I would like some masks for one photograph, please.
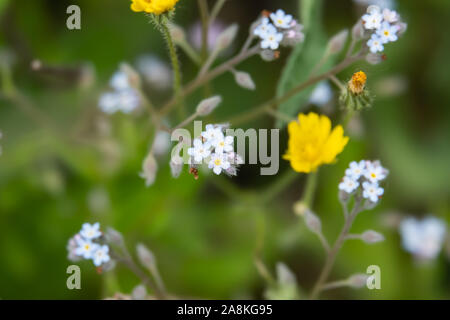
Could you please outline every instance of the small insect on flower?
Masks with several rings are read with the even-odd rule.
[[[307,115],[303,114],[299,114],[298,121],[292,121],[288,126],[289,139],[288,144],[288,149],[283,158],[289,161],[294,171],[308,173],[315,171],[320,165],[333,163],[336,159],[337,155],[341,153],[348,142],[349,138],[344,136],[344,131],[342,126],[338,125],[332,130],[330,119],[323,115],[319,116],[318,114],[312,112]]]
[[[151,13],[156,15],[160,15],[170,11],[174,10],[175,6],[179,0],[132,0],[131,10],[135,12],[142,12]]]
[[[348,87],[351,92],[355,95],[359,95],[359,94],[363,93],[367,79],[367,78],[366,74],[362,71],[361,71],[354,73],[352,77],[348,83]]]
[[[359,182],[355,179],[345,176],[343,180],[339,185],[339,190],[345,191],[345,192],[349,194],[356,190],[359,186]]]
[[[272,13],[271,12],[270,17],[276,27],[284,29],[288,29],[291,28],[291,24],[293,20],[293,19],[292,15],[288,14],[285,13],[282,9],[278,9],[276,13]]]
[[[373,203],[377,203],[379,199],[383,194],[384,193],[384,189],[380,187],[379,187],[377,183],[371,183],[367,181],[366,181],[362,184],[363,188],[363,198],[368,199]]]

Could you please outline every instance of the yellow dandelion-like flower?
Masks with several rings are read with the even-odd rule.
[[[348,142],[349,138],[344,136],[344,131],[341,125],[336,126],[332,131],[330,119],[326,116],[320,115],[312,112],[307,115],[303,114],[299,114],[298,121],[293,121],[289,123],[288,128],[289,138],[287,151],[283,158],[290,161],[291,166],[295,171],[307,173],[314,171],[323,164],[329,164],[335,161],[337,155],[341,153]]]
[[[173,10],[176,4],[180,0],[132,0],[131,9],[135,12],[142,12],[151,13],[157,15],[159,15],[167,12]]]

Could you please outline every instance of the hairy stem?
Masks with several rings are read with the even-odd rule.
[[[181,101],[182,97],[181,92],[181,73],[180,66],[176,50],[169,28],[167,20],[163,20],[161,24],[161,28],[168,47],[174,75],[174,94],[175,104],[180,104],[179,111],[180,109],[180,115],[183,115],[183,108],[181,108]]]

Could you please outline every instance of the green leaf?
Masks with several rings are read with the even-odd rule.
[[[277,89],[277,97],[281,97],[287,92],[305,81],[310,77],[313,70],[322,58],[325,52],[327,44],[327,39],[323,29],[321,16],[323,4],[323,0],[299,0],[300,14],[304,27],[305,37],[305,41],[296,47],[291,54],[282,73]],[[295,117],[297,113],[307,106],[310,95],[316,86],[311,86],[301,92],[279,106],[279,110],[284,114]],[[332,62],[332,56],[330,58],[319,71],[330,66]],[[278,121],[276,125],[279,129],[286,124],[282,121]]]

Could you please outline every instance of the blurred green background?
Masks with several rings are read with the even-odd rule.
[[[266,284],[256,271],[253,261],[255,251],[263,240],[261,257],[273,273],[276,262],[282,261],[290,267],[305,291],[310,289],[322,266],[324,256],[317,239],[292,212],[292,205],[302,194],[304,175],[268,204],[238,201],[224,192],[224,188],[266,191],[276,177],[261,177],[257,166],[244,166],[238,177],[231,179],[202,175],[198,181],[184,171],[179,180],[171,178],[166,158],[161,158],[156,185],[147,189],[138,174],[151,141],[152,131],[146,115],[102,115],[97,108],[98,96],[106,89],[109,78],[121,62],[134,63],[138,56],[151,52],[167,60],[165,45],[146,17],[129,10],[130,1],[86,0],[0,0],[0,48],[12,53],[14,86],[26,97],[21,106],[0,98],[0,122],[2,154],[0,158],[0,299],[98,299],[120,292],[129,293],[139,280],[123,267],[99,276],[90,262],[80,262],[82,273],[82,290],[71,291],[66,288],[67,240],[80,229],[82,223],[98,221],[123,232],[131,249],[138,241],[147,244],[156,254],[161,273],[170,292],[180,296],[206,298],[262,298]],[[349,68],[339,76],[343,81],[360,68],[368,74],[368,86],[377,97],[374,107],[363,114],[350,133],[351,140],[335,165],[322,167],[315,209],[322,219],[325,234],[333,241],[342,226],[342,216],[337,196],[337,186],[349,162],[356,159],[380,159],[390,172],[383,201],[375,210],[361,214],[354,226],[354,233],[373,228],[386,236],[385,242],[370,247],[359,241],[348,242],[339,256],[330,279],[341,279],[375,264],[382,268],[382,290],[339,289],[324,294],[325,298],[390,299],[450,299],[450,263],[444,252],[432,263],[421,267],[402,249],[397,229],[386,226],[385,219],[391,213],[422,216],[431,213],[450,222],[449,196],[450,172],[449,124],[450,50],[450,2],[446,0],[414,1],[398,1],[397,9],[410,27],[404,37],[386,48],[387,60],[374,67],[364,62]],[[274,96],[277,82],[290,50],[284,49],[279,60],[268,64],[256,56],[237,68],[250,72],[257,85],[257,92],[247,91],[236,86],[230,74],[225,74],[210,85],[212,91],[223,96],[224,102],[210,120],[218,122],[256,106]],[[261,10],[282,8],[298,17],[298,0],[237,1],[230,0],[220,15],[222,23],[238,22],[241,28],[237,46],[244,41],[249,26]],[[351,1],[327,0],[323,12],[326,33],[331,35],[354,24],[362,12]],[[95,69],[95,82],[79,86],[71,77],[42,75],[29,69],[33,58],[69,71],[87,63]],[[199,18],[196,1],[180,0],[176,14],[176,23],[189,29]],[[66,27],[66,7],[77,3],[82,9],[82,30],[69,31]],[[197,68],[180,52],[184,82],[194,78]],[[272,128],[274,119],[265,117],[245,125],[257,128]],[[27,116],[27,103],[35,104],[47,117],[43,119]],[[160,105],[168,98],[168,93],[151,92],[152,100]],[[201,98],[204,91],[199,90],[187,101],[192,109]],[[281,153],[286,145],[286,131],[281,131]],[[290,169],[286,161],[281,161],[280,173]],[[57,124],[56,133],[46,122]]]

